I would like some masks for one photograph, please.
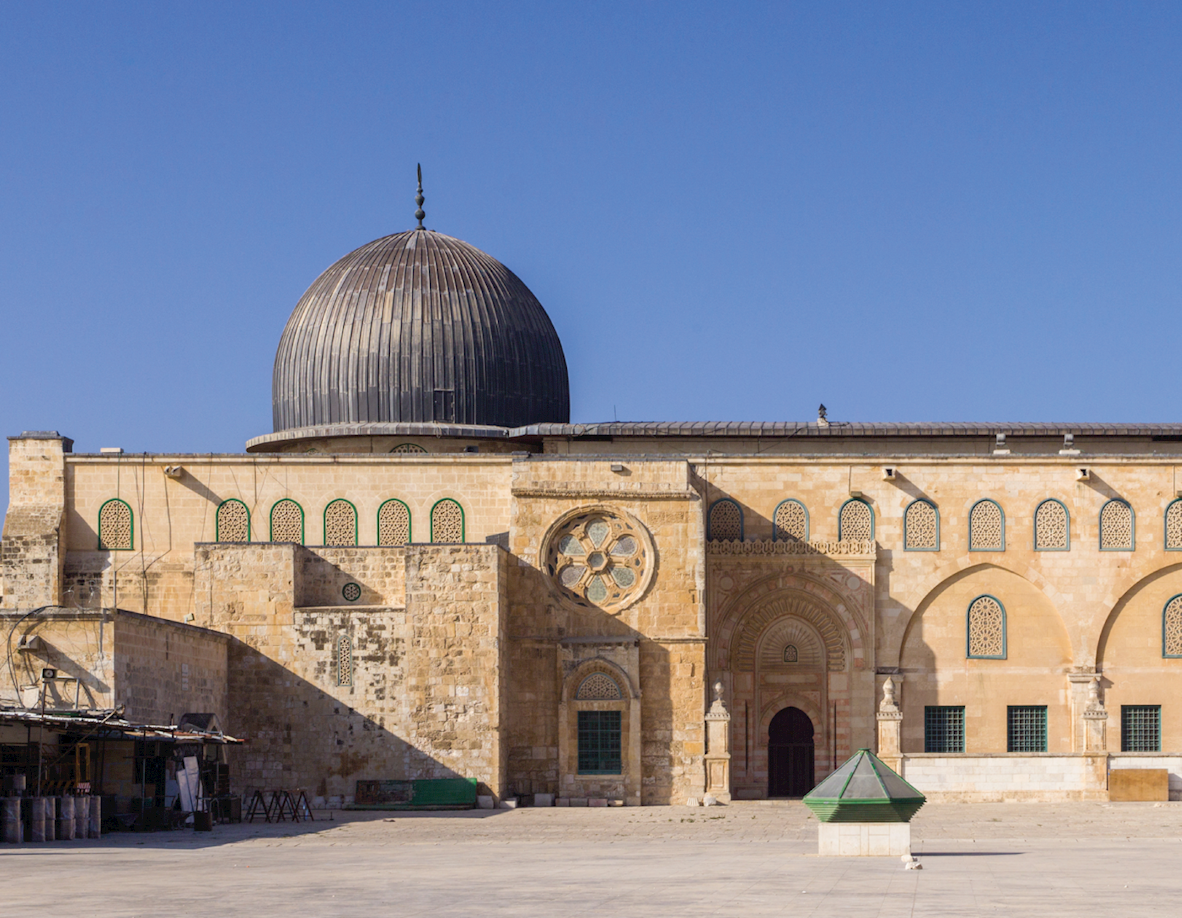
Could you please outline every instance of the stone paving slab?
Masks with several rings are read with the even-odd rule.
[[[925,869],[906,872],[897,858],[824,858],[816,856],[816,822],[800,803],[779,801],[714,808],[532,809],[438,813],[333,813],[332,820],[298,824],[219,826],[211,833],[116,834],[100,840],[0,847],[0,915],[169,916],[349,915],[445,916],[805,916],[1114,915],[1179,915],[1182,908],[1182,804],[929,804],[913,821],[914,849]]]

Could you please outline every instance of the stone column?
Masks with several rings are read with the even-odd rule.
[[[902,770],[901,729],[903,715],[895,699],[895,677],[888,674],[883,687],[883,697],[877,713],[878,735],[878,757],[889,767],[899,774]]]
[[[1106,730],[1108,714],[1100,698],[1100,675],[1094,672],[1068,673],[1068,678],[1071,685],[1071,699],[1073,715],[1072,748],[1075,753],[1107,753]]]
[[[707,752],[704,758],[706,777],[706,794],[712,796],[722,803],[731,802],[730,783],[730,773],[729,735],[730,715],[722,699],[723,685],[720,679],[714,686],[714,700],[709,710],[705,716],[707,736]]]

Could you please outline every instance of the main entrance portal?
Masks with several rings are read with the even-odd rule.
[[[814,785],[814,728],[810,718],[798,708],[788,707],[778,712],[771,721],[768,735],[769,797],[803,797]]]

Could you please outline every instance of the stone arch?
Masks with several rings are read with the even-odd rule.
[[[766,736],[771,721],[778,712],[788,707],[796,707],[807,715],[812,721],[816,737],[820,739],[828,736],[827,721],[821,709],[815,701],[799,693],[791,686],[784,686],[783,691],[773,694],[763,702],[759,712],[758,730],[761,736]]]
[[[784,618],[765,629],[757,639],[755,651],[755,664],[761,670],[789,666],[802,669],[825,666],[827,662],[826,645],[823,636],[808,621],[793,616]],[[797,660],[787,663],[783,658],[783,648],[790,644],[797,649]]]
[[[601,657],[594,657],[580,662],[567,674],[563,681],[561,699],[563,703],[573,701],[579,686],[587,677],[597,672],[601,672],[613,679],[619,686],[624,695],[623,700],[638,700],[640,695],[632,680],[624,670],[613,662]]]
[[[814,611],[797,616],[814,625],[824,638],[828,658],[835,663],[839,652],[842,668],[852,659],[855,664],[866,657],[869,626],[863,615],[859,614],[858,591],[863,591],[868,601],[871,587],[854,572],[842,572],[849,594],[839,591],[836,583],[825,582],[814,576],[790,569],[763,578],[731,598],[721,609],[714,652],[714,666],[721,670],[736,670],[737,647],[744,633],[750,630],[750,624],[768,605],[792,598],[810,603]],[[776,614],[762,618],[763,626],[755,630],[759,635],[777,615],[792,615],[796,604],[782,605]]]
[[[803,621],[812,627],[821,639],[824,649],[826,668],[832,672],[845,671],[848,654],[845,631],[839,619],[817,603],[815,599],[799,592],[790,590],[763,602],[743,618],[743,626],[731,651],[731,671],[752,671],[756,670],[757,649],[764,635],[785,619],[795,619]]]
[[[1158,569],[1141,576],[1124,590],[1112,605],[1096,638],[1094,649],[1095,654],[1094,659],[1097,669],[1102,668],[1107,644],[1114,626],[1121,613],[1139,593],[1159,580],[1182,571],[1182,561]]]

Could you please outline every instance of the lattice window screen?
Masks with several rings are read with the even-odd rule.
[[[1122,752],[1161,752],[1161,705],[1121,705],[1121,744]]]
[[[803,504],[796,500],[784,500],[776,509],[773,522],[774,540],[801,541],[808,541],[808,520],[806,510]]]
[[[908,506],[905,518],[906,548],[910,550],[935,550],[939,548],[938,539],[938,514],[934,505],[924,500],[917,500]]]
[[[710,540],[729,541],[741,541],[743,536],[742,529],[743,523],[741,510],[735,502],[723,499],[715,502],[710,509],[708,529]]]
[[[1120,500],[1110,500],[1103,506],[1100,516],[1100,548],[1110,550],[1132,550],[1134,533],[1133,524],[1133,513],[1130,505]]]
[[[871,508],[864,501],[854,499],[849,501],[842,507],[839,517],[839,536],[840,540],[857,541],[867,541],[873,538],[873,516]]]
[[[1182,550],[1182,498],[1170,503],[1167,509],[1165,519],[1165,548],[1171,550]]]
[[[397,446],[389,451],[393,454],[426,454],[427,450],[422,447],[412,443],[405,443]]]
[[[433,543],[457,543],[462,542],[464,537],[463,526],[463,512],[459,503],[451,499],[443,499],[433,507],[431,517],[431,535]]]
[[[964,706],[925,706],[925,753],[964,753],[965,747]]]
[[[1000,551],[1004,549],[1004,517],[999,505],[989,500],[983,500],[974,505],[970,514],[970,550],[989,551]]]
[[[328,503],[324,513],[324,544],[328,546],[355,546],[357,542],[357,523],[356,510],[347,500],[339,499]]]
[[[378,517],[378,545],[383,546],[399,546],[409,544],[411,535],[410,516],[409,509],[399,500],[388,500],[380,507]]]
[[[249,521],[249,511],[244,503],[236,499],[229,499],[220,504],[217,511],[216,528],[217,542],[250,542]]]
[[[1007,706],[1007,752],[1047,752],[1047,706]]]
[[[128,505],[120,500],[108,500],[99,511],[99,548],[109,550],[132,550],[134,543],[132,513]]]
[[[969,607],[967,618],[968,638],[967,642],[968,656],[974,658],[1001,658],[1006,654],[1004,609],[997,600],[989,596],[981,596],[974,600]]]
[[[300,506],[292,499],[282,499],[274,505],[271,512],[271,542],[293,542],[303,544],[303,516]]]
[[[341,686],[351,686],[353,682],[353,656],[351,640],[348,635],[339,635],[337,641],[337,661],[337,684]]]
[[[1163,610],[1163,655],[1169,657],[1182,657],[1182,594],[1168,601]]]
[[[1055,500],[1045,500],[1037,507],[1035,518],[1035,550],[1066,550],[1069,546],[1068,515],[1064,506]]]
[[[623,697],[619,686],[611,677],[604,673],[598,672],[586,677],[581,683],[576,693],[576,700],[617,700]]]

